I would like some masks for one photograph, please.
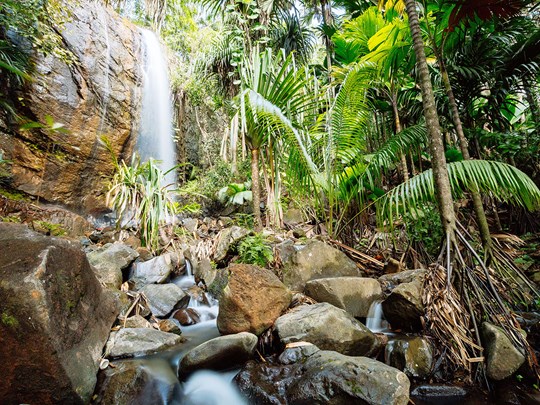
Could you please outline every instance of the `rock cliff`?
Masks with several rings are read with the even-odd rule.
[[[17,124],[0,126],[0,144],[6,158],[11,160],[10,181],[13,187],[50,202],[58,202],[71,208],[90,213],[98,213],[104,209],[105,180],[113,171],[111,156],[99,143],[100,135],[108,136],[117,157],[129,158],[133,149],[140,108],[141,56],[140,33],[135,26],[98,1],[80,0],[72,12],[71,17],[61,30],[65,46],[76,56],[77,63],[70,65],[52,55],[36,55],[34,59],[35,69],[34,79],[18,96],[22,101],[25,117],[38,122],[45,122],[47,116],[64,125],[69,133],[40,129],[20,131]]]

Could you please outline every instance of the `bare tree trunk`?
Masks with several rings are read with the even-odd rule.
[[[324,25],[329,26],[333,25],[333,17],[331,11],[331,3],[327,0],[321,0],[321,12]],[[333,47],[332,42],[328,35],[324,34],[324,39],[326,50],[326,58],[328,73],[328,77],[330,83],[331,80],[331,73],[332,59]]]
[[[252,197],[254,220],[254,227],[255,231],[260,232],[262,231],[262,223],[260,207],[260,189],[259,166],[259,149],[251,149],[251,162],[252,184]]]
[[[443,228],[453,241],[455,239],[456,219],[453,206],[453,201],[448,173],[442,136],[431,81],[429,74],[423,42],[417,13],[415,0],[405,0],[406,8],[409,19],[409,24],[413,41],[413,45],[417,60],[416,62],[422,95],[424,113],[429,140],[432,159],[432,164],[436,197],[441,220]]]
[[[441,54],[437,54],[439,64],[452,115],[454,125],[458,138],[460,147],[464,160],[471,160],[468,148],[468,142],[464,134],[463,128],[458,109],[451,85],[447,70]],[[478,223],[481,240],[484,249],[489,250],[492,244],[490,231],[481,196],[478,191],[472,191],[471,193],[475,215]]]
[[[397,136],[402,130],[402,128],[398,110],[397,105],[396,95],[392,93],[391,99],[395,122],[396,134]],[[400,157],[402,173],[403,177],[403,181],[406,182],[409,180],[409,176],[407,164],[406,157],[403,152]]]

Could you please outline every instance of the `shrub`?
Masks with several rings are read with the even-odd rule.
[[[261,234],[256,234],[253,236],[248,236],[242,239],[239,243],[237,249],[239,257],[238,262],[257,265],[261,267],[266,267],[269,263],[273,261],[273,251],[271,247]]]

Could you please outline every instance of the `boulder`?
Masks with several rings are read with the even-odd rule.
[[[524,355],[516,348],[503,330],[503,329],[487,322],[482,322],[481,334],[486,357],[487,367],[487,374],[489,378],[497,381],[502,380],[510,376],[519,369],[525,361]]]
[[[206,286],[210,286],[213,282],[216,276],[216,269],[212,267],[210,260],[206,258],[204,258],[199,262],[194,265],[194,272],[193,272],[196,282],[203,282]]]
[[[354,317],[367,317],[371,306],[373,302],[382,298],[382,291],[379,283],[376,279],[357,277],[336,277],[334,278],[326,278],[309,281],[306,285],[304,293],[308,296],[319,302],[326,302],[331,304],[346,311]]]
[[[250,360],[237,375],[234,380],[244,395],[253,403],[276,404],[329,404],[338,405],[361,404],[396,404],[404,405],[408,404],[410,382],[406,375],[398,370],[370,358],[348,356],[332,351],[316,351],[306,354],[295,363],[285,365],[281,364],[256,363]]]
[[[126,319],[125,322],[121,322],[121,326],[125,327],[126,328],[151,328],[151,324],[145,318],[140,315],[135,315]]]
[[[295,252],[284,265],[283,272],[283,282],[293,290],[303,291],[305,285],[308,281],[316,279],[332,277],[351,276],[358,277],[362,275],[355,263],[342,252],[323,242],[311,239],[302,249]]]
[[[159,320],[158,324],[159,326],[159,330],[163,331],[164,332],[171,333],[179,335],[181,334],[181,330],[179,326],[178,327],[178,323],[171,319],[162,319],[164,320]]]
[[[186,308],[184,309],[180,309],[174,312],[172,316],[175,319],[183,326],[193,325],[200,322],[200,316],[196,309],[192,308]]]
[[[250,230],[237,226],[232,226],[232,227],[223,229],[220,233],[217,242],[216,249],[214,255],[214,262],[220,262],[224,260],[229,252],[230,248],[239,241],[246,236],[250,234]]]
[[[107,405],[111,404],[120,405],[142,405],[149,404],[162,405],[173,403],[175,398],[179,397],[180,386],[173,372],[167,364],[158,364],[160,367],[160,378],[157,378],[151,367],[145,362],[138,360],[124,360],[114,362],[114,368],[110,367],[100,372],[98,377],[99,381],[94,400],[92,403]],[[165,359],[160,361],[165,363]],[[157,359],[153,362],[159,362]]]
[[[7,404],[34,403],[45,404],[68,403],[87,403],[94,389],[102,351],[120,307],[113,295],[101,287],[78,243],[45,236],[31,231],[25,225],[0,223],[0,357],[2,361],[2,376],[0,380],[0,403]]]
[[[228,269],[229,273],[228,281],[219,299],[220,303],[217,324],[219,331],[223,334],[232,334],[242,332],[249,332],[259,335],[271,326],[274,322],[289,305],[292,297],[291,293],[271,271],[247,264],[231,264]]]
[[[157,283],[157,284],[165,282],[175,268],[175,264],[171,254],[165,254],[146,261],[134,263],[131,277],[133,278],[140,279],[141,284],[152,284]]]
[[[345,311],[327,303],[320,303],[313,305],[303,305],[296,308],[277,319],[275,323],[275,332],[283,344],[304,341],[309,342],[324,350],[331,350],[350,355],[368,355],[375,352],[378,348],[378,339],[370,330]]]
[[[388,321],[393,329],[401,329],[407,331],[416,331],[421,330],[422,326],[421,319],[424,313],[424,306],[422,300],[423,284],[418,278],[413,281],[400,284],[395,287],[387,298],[382,303],[383,312],[387,321]]]
[[[116,332],[112,332],[107,343],[105,351],[105,356],[112,359],[137,356],[158,352],[183,342],[183,338],[173,333],[169,333],[147,328],[124,328]]]
[[[88,260],[93,267],[99,281],[106,286],[112,288],[119,289],[122,283],[122,270],[127,268],[139,255],[135,250],[121,243],[115,243],[113,244],[107,244],[87,254]]]
[[[145,296],[152,314],[159,317],[166,317],[175,309],[186,306],[189,301],[189,295],[185,294],[179,287],[174,284],[150,284],[145,286],[140,290]]]
[[[283,221],[286,225],[291,226],[297,225],[304,222],[303,214],[301,210],[294,208],[290,208],[292,209],[287,209],[283,214]]]
[[[181,361],[179,370],[182,375],[186,375],[194,371],[201,369],[222,370],[231,368],[241,366],[254,355],[258,340],[256,335],[246,332],[242,332],[237,334],[218,337],[207,341],[189,351]]]
[[[402,271],[398,273],[392,274],[384,274],[378,279],[381,284],[384,293],[389,294],[396,286],[404,283],[417,282],[422,284],[427,271],[423,269],[418,269],[414,270],[408,270]]]
[[[431,345],[427,339],[419,337],[399,337],[397,338],[390,338],[385,349],[385,363],[402,371],[409,377],[418,378],[425,378],[429,376],[431,372],[433,364],[433,355]]]

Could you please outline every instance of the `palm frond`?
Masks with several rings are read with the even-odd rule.
[[[520,206],[532,211],[540,209],[540,191],[533,181],[524,173],[515,167],[501,162],[478,160],[470,160],[450,163],[447,166],[454,198],[461,198],[465,192],[476,191],[489,194],[498,200],[514,205]],[[385,194],[378,202],[378,220],[382,223],[385,219],[392,223],[393,217],[408,212],[414,212],[417,207],[425,203],[435,201],[433,174],[431,169],[414,177]]]

